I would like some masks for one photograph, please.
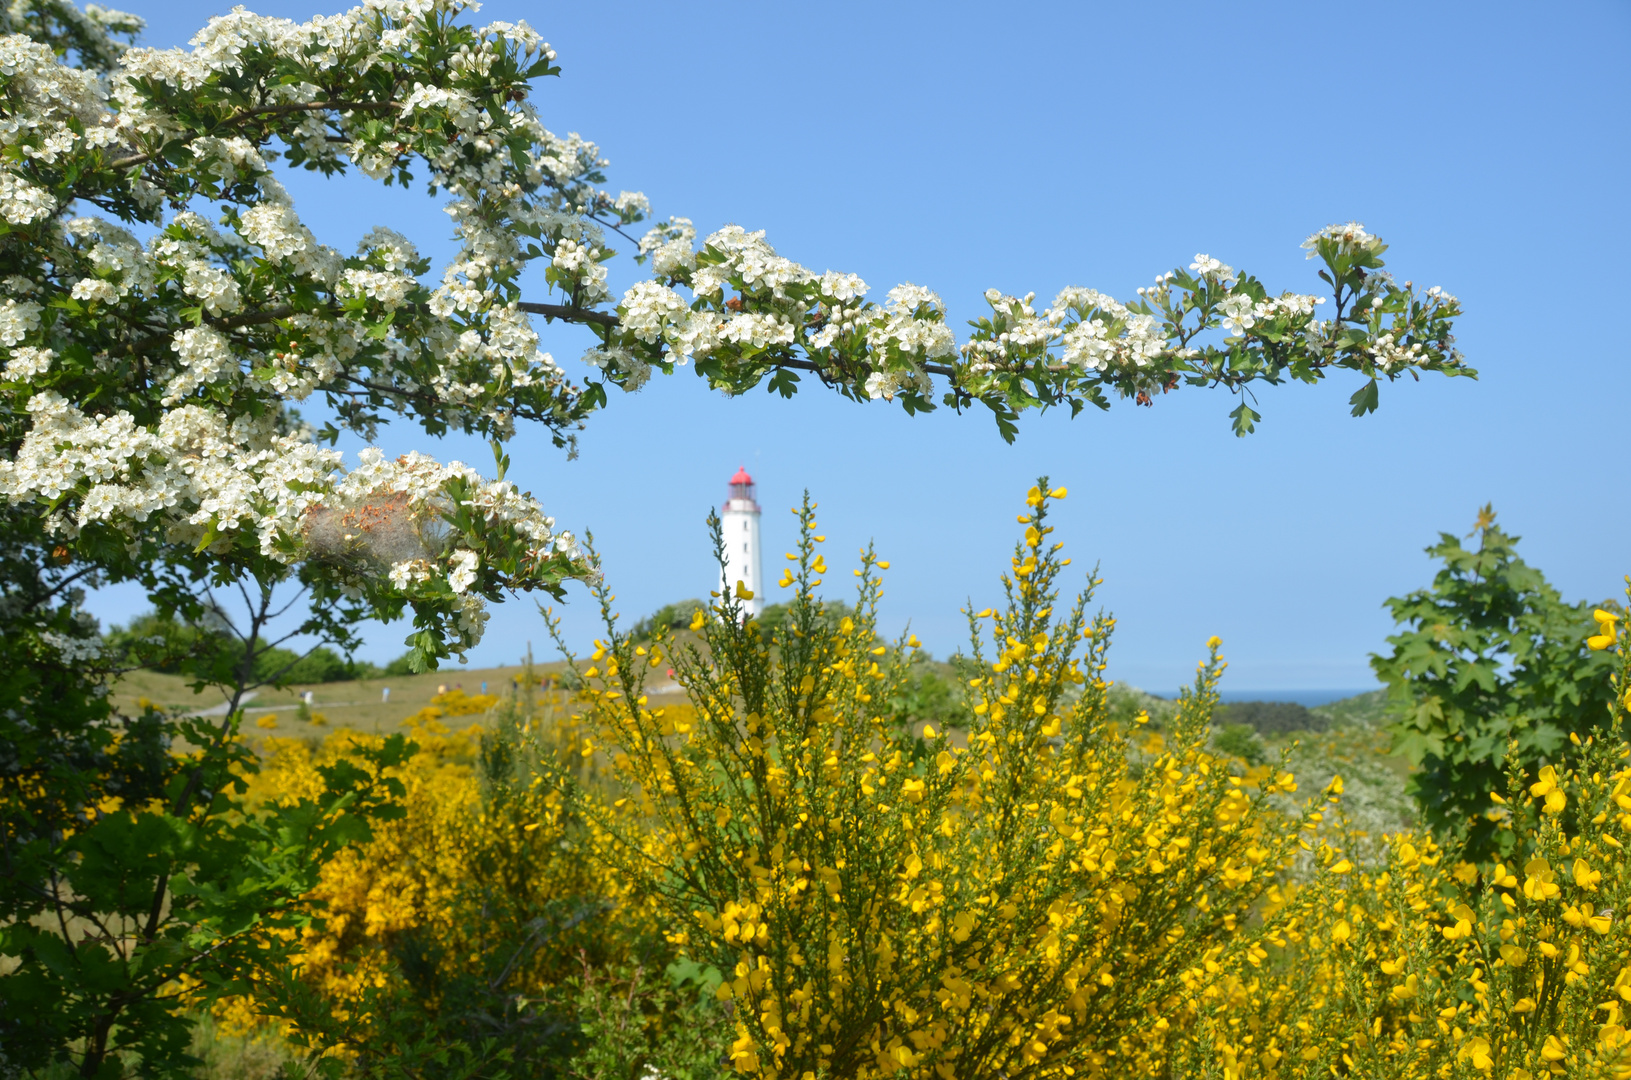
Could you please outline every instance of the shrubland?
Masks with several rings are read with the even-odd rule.
[[[300,932],[296,987],[263,987],[216,1008],[233,1025],[279,1024],[285,1037],[362,1076],[424,1066],[439,1048],[450,1075],[627,1076],[649,1067],[666,1076],[1185,1076],[1226,1078],[1631,1076],[1623,1009],[1631,1002],[1631,936],[1621,918],[1631,885],[1622,852],[1631,826],[1631,757],[1623,693],[1600,731],[1573,735],[1571,759],[1527,774],[1514,754],[1488,809],[1506,855],[1485,861],[1419,827],[1369,827],[1344,778],[1293,775],[1294,745],[1258,765],[1217,751],[1210,725],[1224,663],[1216,642],[1159,726],[1104,681],[1113,620],[1090,612],[1092,577],[1073,600],[1059,591],[1070,566],[1047,521],[1055,490],[1034,488],[998,606],[974,610],[954,707],[941,722],[895,723],[887,704],[912,671],[915,642],[879,637],[874,604],[889,560],[861,552],[856,601],[836,624],[824,616],[813,505],[803,506],[787,616],[771,634],[729,594],[694,613],[690,635],[635,641],[611,623],[570,697],[522,676],[501,700],[452,694],[414,720],[419,753],[392,770],[408,790],[406,815],[330,861],[314,894],[326,915]],[[317,767],[370,740],[338,732],[320,747],[274,741],[249,799],[289,799],[315,789]],[[1628,686],[1631,650],[1606,620],[1591,650],[1612,660],[1611,687]],[[683,704],[653,705],[643,679],[671,667],[686,692]],[[443,724],[480,716],[480,725],[454,733]]]
[[[479,642],[489,602],[582,580],[606,596],[592,554],[505,475],[517,425],[541,426],[563,450],[611,394],[684,367],[734,396],[761,384],[791,397],[804,377],[857,402],[988,410],[1008,440],[1026,410],[1153,403],[1186,385],[1227,390],[1353,373],[1355,416],[1374,410],[1383,380],[1472,373],[1453,346],[1454,296],[1392,277],[1381,240],[1356,223],[1323,227],[1304,243],[1329,296],[1279,290],[1202,253],[1127,300],[1072,286],[1045,305],[994,290],[962,339],[932,289],[902,283],[877,304],[856,274],[803,268],[751,231],[653,220],[644,195],[604,190],[606,163],[595,144],[547,129],[533,81],[559,74],[554,51],[525,24],[470,25],[457,0],[383,0],[301,24],[233,10],[180,50],[131,49],[139,19],[43,0],[0,10],[0,693],[0,1069],[31,1075],[185,1074],[195,1021],[278,1029],[308,1068],[333,1075],[824,1076],[1624,1076],[1626,658],[1617,609],[1564,606],[1486,522],[1478,553],[1445,540],[1446,575],[1395,609],[1408,628],[1380,666],[1434,837],[1344,817],[1342,778],[1299,783],[1292,748],[1218,745],[1210,727],[1222,661],[1213,643],[1188,694],[1156,719],[1102,677],[1113,621],[1061,591],[1068,562],[1048,536],[1049,484],[1032,491],[1001,605],[970,611],[971,648],[948,674],[875,626],[881,558],[863,552],[854,606],[826,605],[811,504],[775,619],[746,619],[734,592],[691,609],[686,646],[658,619],[635,640],[613,627],[558,701],[525,684],[497,702],[450,696],[406,738],[251,744],[240,729],[248,693],[287,677],[290,635],[349,656],[365,619],[411,617],[404,667],[421,672]],[[278,176],[293,168],[446,192],[460,250],[438,274],[401,232],[377,228],[345,255],[309,230]],[[112,708],[105,684],[124,665],[154,661],[226,691],[220,722]],[[491,440],[492,470],[368,450],[348,469],[334,443],[395,419]],[[112,581],[145,589],[157,621],[111,651],[83,611],[83,589]],[[534,316],[579,326],[587,347],[576,375],[539,350]],[[686,691],[685,705],[652,707],[640,679],[667,664]],[[645,269],[620,298],[605,286],[616,241]],[[1230,415],[1240,435],[1261,419],[1244,397]],[[530,267],[543,269],[544,298],[522,294]],[[479,706],[479,732],[445,726]]]

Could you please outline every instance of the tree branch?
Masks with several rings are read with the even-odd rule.
[[[615,314],[583,309],[574,305],[564,305],[530,302],[520,302],[517,306],[524,312],[562,320],[568,322],[590,323],[610,327],[617,327],[621,322]]]
[[[291,306],[280,306],[265,311],[223,319],[205,319],[204,324],[216,329],[229,330],[274,322],[292,316],[296,312]],[[159,351],[172,340],[174,333],[184,327],[176,327],[167,331],[132,343],[122,350],[125,355],[137,356]]]
[[[395,108],[398,102],[353,102],[328,100],[320,102],[287,104],[256,109],[243,109],[222,121],[216,128],[231,126],[248,120],[300,112],[377,110]],[[158,155],[153,153],[131,155],[111,162],[108,167],[117,170],[141,166],[155,159]]]

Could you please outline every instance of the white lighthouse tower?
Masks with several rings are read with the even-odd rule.
[[[729,480],[730,492],[722,511],[722,529],[725,559],[720,594],[734,593],[735,584],[739,581],[755,595],[752,600],[742,602],[748,616],[758,616],[765,606],[760,537],[760,508],[755,499],[755,482],[743,467]]]

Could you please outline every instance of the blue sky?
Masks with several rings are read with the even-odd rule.
[[[821,396],[722,398],[687,372],[615,398],[584,434],[580,459],[569,463],[535,431],[515,440],[511,475],[567,527],[592,529],[627,617],[709,589],[714,575],[702,520],[739,464],[759,479],[770,574],[794,531],[788,508],[809,488],[837,567],[870,538],[890,560],[884,626],[910,625],[941,656],[963,641],[962,605],[994,603],[1024,490],[1040,472],[1072,489],[1055,522],[1080,570],[1101,563],[1100,599],[1120,620],[1110,675],[1164,693],[1188,677],[1211,633],[1223,636],[1234,690],[1361,688],[1391,626],[1382,600],[1431,581],[1425,548],[1441,530],[1465,533],[1485,501],[1568,598],[1616,595],[1631,564],[1631,514],[1616,445],[1631,398],[1619,262],[1631,245],[1627,190],[1631,7],[1621,2],[1539,7],[1513,4],[953,4],[696,5],[613,3],[549,5],[489,2],[476,19],[527,19],[557,48],[563,76],[541,82],[534,98],[548,127],[596,140],[611,161],[608,187],[645,191],[658,214],[764,230],[779,252],[812,268],[859,272],[879,295],[905,280],[940,290],[956,324],[980,314],[985,288],[1049,298],[1067,284],[1123,295],[1203,251],[1259,276],[1271,290],[1320,291],[1299,242],[1325,223],[1357,219],[1390,242],[1390,270],[1462,297],[1459,345],[1482,378],[1387,385],[1378,414],[1348,417],[1349,379],[1262,391],[1258,434],[1233,438],[1228,394],[1187,389],[1146,409],[1027,417],[1012,447],[980,415],[916,417]],[[433,253],[452,250],[439,202],[371,184],[291,181],[300,211],[322,239],[346,251],[374,224],[392,225]],[[537,611],[525,597],[498,609],[472,664],[512,663],[528,643],[547,652]],[[133,5],[149,22],[149,45],[181,45],[221,4]],[[432,439],[399,424],[380,443],[490,467],[485,444]],[[573,370],[587,339],[573,328],[544,328],[544,347]],[[593,612],[580,589],[564,612],[574,642],[594,636]],[[396,656],[405,627],[372,629],[364,658]],[[128,617],[140,598],[115,590],[92,602],[105,621]],[[277,2],[255,10],[299,19],[336,9]]]

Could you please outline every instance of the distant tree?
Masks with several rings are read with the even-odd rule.
[[[1323,731],[1329,726],[1327,720],[1298,703],[1286,702],[1244,701],[1224,704],[1217,711],[1217,721],[1222,724],[1245,725],[1260,735],[1277,735],[1297,731]]]
[[[257,658],[256,676],[264,681],[282,685],[336,682],[356,677],[353,666],[344,658],[325,646],[318,646],[304,653],[281,647],[271,648],[261,653]]]
[[[704,610],[705,606],[700,599],[688,599],[662,606],[655,612],[634,624],[630,631],[631,637],[638,642],[650,641],[653,636],[661,632],[679,630],[687,627],[697,612]]]
[[[897,723],[908,725],[927,722],[965,726],[971,716],[951,672],[944,672],[927,656],[915,654],[898,693],[889,699],[889,708]]]
[[[765,606],[756,619],[762,631],[771,636],[782,636],[791,609],[789,604],[777,603]],[[846,618],[853,618],[855,612],[852,606],[841,600],[824,601],[821,617],[834,629]]]
[[[386,663],[383,673],[388,676],[397,677],[409,675],[414,672],[414,654],[411,650]]]
[[[234,645],[229,634],[154,611],[150,611],[131,620],[128,624],[114,626],[104,636],[104,644],[107,651],[128,666],[173,674],[191,670],[200,662],[210,665],[219,654],[233,650]]]

